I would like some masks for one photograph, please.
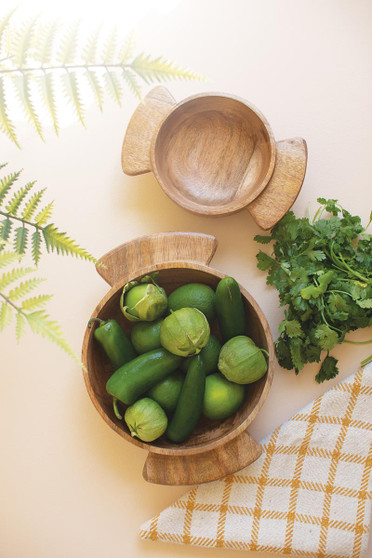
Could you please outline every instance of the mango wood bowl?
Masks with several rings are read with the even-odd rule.
[[[122,170],[130,176],[152,171],[164,192],[179,205],[192,212],[211,216],[232,214],[246,207],[262,229],[272,228],[293,204],[301,188],[305,175],[307,159],[306,141],[299,137],[276,142],[270,125],[262,113],[250,103],[233,95],[217,93],[205,93],[192,96],[178,103],[164,87],[159,86],[150,91],[135,111],[127,127],[122,149]]]
[[[87,327],[83,343],[82,359],[86,369],[83,373],[88,392],[98,412],[108,425],[128,442],[149,451],[143,470],[143,476],[149,482],[172,485],[187,485],[211,481],[240,470],[260,456],[262,447],[250,436],[247,429],[258,413],[266,397],[272,381],[274,366],[274,348],[269,326],[263,313],[251,295],[241,287],[247,317],[248,333],[258,345],[269,352],[267,373],[260,381],[247,386],[245,400],[242,407],[232,416],[223,421],[212,421],[202,417],[190,438],[183,444],[171,444],[164,436],[151,443],[145,443],[131,436],[125,422],[116,419],[112,406],[112,399],[106,392],[105,385],[113,371],[100,347],[93,337],[93,330]],[[168,294],[185,283],[200,282],[215,288],[224,274],[208,266],[217,246],[216,239],[212,236],[193,233],[161,233],[140,238],[122,245],[103,256],[100,261],[107,267],[97,267],[97,271],[112,287],[96,307],[91,317],[98,317],[102,319],[116,318],[129,336],[132,325],[121,313],[119,305],[120,294],[125,283],[151,272],[159,271],[158,281]]]

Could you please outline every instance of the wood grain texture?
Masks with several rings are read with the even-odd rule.
[[[223,446],[223,451],[219,448],[199,454],[186,456],[188,457],[174,455],[170,456],[165,456],[153,453],[148,454],[143,470],[143,476],[146,481],[157,484],[166,485],[192,485],[216,480],[239,471],[257,459],[262,454],[262,447],[245,431]]]
[[[161,121],[175,103],[174,99],[167,89],[161,86],[157,86],[148,93],[135,111],[128,125],[126,133],[123,142],[121,160],[124,173],[130,175],[138,175],[151,171],[150,158],[150,146],[156,129]]]
[[[134,272],[139,274],[141,269],[161,262],[180,261],[194,261],[208,265],[217,249],[217,241],[214,236],[199,233],[169,232],[143,236],[123,244],[112,250],[100,258],[101,265],[96,266],[97,271],[110,286],[117,282],[123,277]]]
[[[301,189],[305,175],[307,163],[307,146],[305,140],[301,138],[293,138],[277,142],[277,162],[271,179],[266,187],[263,191],[247,208],[253,218],[260,227],[265,230],[271,229],[289,210],[295,201]]]
[[[250,293],[240,286],[247,319],[248,335],[261,347],[269,351],[268,370],[265,376],[253,384],[246,386],[246,395],[242,407],[233,415],[222,421],[212,421],[202,417],[190,438],[182,444],[172,445],[164,436],[149,444],[132,438],[124,422],[117,419],[113,411],[111,398],[106,391],[106,382],[113,372],[101,348],[95,341],[92,328],[87,327],[83,341],[82,358],[85,368],[83,374],[88,393],[99,414],[110,427],[128,442],[164,458],[177,456],[177,460],[170,465],[175,470],[175,475],[169,477],[168,484],[178,484],[185,481],[185,476],[179,477],[180,464],[175,464],[179,458],[184,460],[184,468],[192,470],[196,482],[206,482],[215,478],[226,464],[232,460],[236,465],[229,465],[234,468],[244,462],[243,466],[258,457],[257,445],[253,442],[247,443],[241,458],[235,455],[236,450],[242,440],[251,440],[245,436],[234,445],[230,443],[245,432],[260,410],[266,398],[273,379],[275,358],[273,341],[268,323],[262,311]],[[158,272],[158,282],[164,288],[168,295],[179,286],[192,282],[204,283],[214,289],[224,274],[203,264],[187,261],[170,262],[153,264],[140,270],[132,269],[115,283],[95,308],[91,317],[98,317],[104,320],[112,318],[117,320],[129,336],[134,323],[127,321],[120,310],[119,302],[123,285],[127,282],[154,271]],[[162,235],[153,235],[153,248],[147,252],[157,252],[159,261],[169,255],[168,248],[163,249],[164,245]],[[210,451],[207,461],[200,461],[209,465],[200,467],[200,477],[196,476],[198,470],[193,456],[189,466],[187,461],[190,456],[200,455]],[[158,481],[151,459],[144,472],[154,482],[163,482],[162,470],[159,470]],[[213,333],[219,337],[219,325],[215,322],[210,326]],[[215,249],[215,243],[211,243],[208,257],[204,251],[205,259],[210,259]],[[134,240],[134,251],[126,254],[137,254]],[[208,468],[210,472],[209,478],[207,474]],[[177,246],[176,239],[173,246]]]

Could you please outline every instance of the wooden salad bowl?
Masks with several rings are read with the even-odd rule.
[[[158,86],[148,93],[135,111],[128,125],[122,148],[122,167],[125,174],[136,175],[152,171],[163,190],[173,201],[191,212],[212,216],[232,214],[246,207],[260,228],[271,229],[287,212],[296,200],[305,176],[307,161],[307,148],[305,140],[297,137],[276,142],[270,126],[265,117],[255,107],[244,100],[231,95],[216,93],[205,93],[192,96],[178,103],[164,87]]]
[[[258,413],[266,397],[271,384],[274,370],[274,346],[268,323],[262,311],[249,293],[241,287],[247,317],[248,333],[258,346],[268,351],[268,371],[261,380],[247,386],[245,400],[241,408],[232,416],[222,421],[212,421],[202,417],[190,438],[182,444],[172,444],[163,436],[151,443],[146,443],[132,437],[124,421],[117,419],[113,411],[112,399],[106,392],[105,385],[113,371],[93,335],[93,329],[87,327],[83,343],[82,359],[85,366],[84,377],[88,392],[98,412],[108,425],[128,442],[149,451],[143,470],[143,476],[148,482],[171,485],[187,485],[211,481],[240,470],[258,458],[261,453],[261,447],[246,430]],[[103,319],[117,319],[129,336],[132,325],[122,314],[119,305],[120,294],[125,283],[155,271],[159,272],[158,281],[168,294],[181,285],[191,282],[205,283],[214,289],[224,274],[208,266],[216,250],[217,242],[214,236],[194,233],[175,232],[171,233],[161,233],[142,237],[124,244],[104,255],[100,260],[105,266],[98,266],[97,271],[112,287],[99,303],[91,316]]]

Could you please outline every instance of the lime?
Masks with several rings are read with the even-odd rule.
[[[177,371],[155,385],[147,394],[150,398],[157,402],[167,413],[171,413],[175,409],[185,377],[180,371]]]
[[[209,375],[206,379],[203,407],[203,414],[210,419],[224,419],[235,413],[242,404],[244,399],[245,391],[244,386],[233,383],[229,381],[219,373],[214,373],[216,374]]]
[[[205,370],[205,374],[208,375],[216,371],[217,371],[217,366],[219,355],[221,348],[221,343],[215,335],[211,334],[209,339],[205,347],[201,350],[200,355],[204,365]],[[185,373],[190,362],[190,358],[186,358],[182,363],[180,367]]]
[[[187,307],[196,308],[204,314],[210,323],[215,317],[215,293],[213,289],[207,285],[199,283],[188,283],[178,288],[169,295],[168,300],[168,304],[169,310],[175,311],[176,310]]]
[[[163,320],[159,319],[153,322],[139,322],[134,325],[131,332],[131,341],[136,350],[138,354],[142,354],[149,351],[160,347],[160,327]]]

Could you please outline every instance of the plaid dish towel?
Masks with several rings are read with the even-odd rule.
[[[368,365],[312,402],[263,440],[263,453],[259,459],[241,471],[217,481],[195,487],[161,513],[141,526],[140,538],[207,547],[263,551],[312,558],[358,558],[365,552],[368,542],[371,505],[372,433],[372,365]]]

